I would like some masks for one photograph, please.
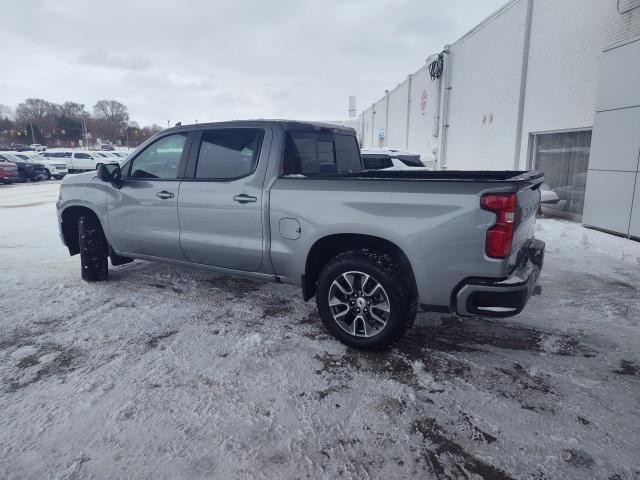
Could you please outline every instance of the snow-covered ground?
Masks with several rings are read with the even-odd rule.
[[[415,330],[399,345],[386,353],[362,353],[347,349],[325,333],[311,303],[302,302],[298,288],[231,278],[168,265],[137,262],[112,269],[109,283],[88,285],[80,280],[78,257],[69,257],[58,238],[54,206],[57,184],[0,186],[0,479],[56,479],[115,478],[237,479],[342,478],[631,479],[640,477],[640,245],[562,221],[541,219],[537,235],[547,241],[548,252],[542,277],[543,295],[533,298],[523,314],[508,320],[459,319],[452,315],[420,314]]]

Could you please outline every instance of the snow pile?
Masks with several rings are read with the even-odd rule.
[[[632,240],[595,230],[586,228],[577,223],[558,219],[538,219],[536,227],[536,237],[546,242],[546,251],[558,253],[575,253],[583,250],[611,257],[624,262],[640,266],[640,242]]]

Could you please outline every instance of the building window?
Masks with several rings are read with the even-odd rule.
[[[545,188],[554,191],[559,198],[558,203],[545,205],[545,209],[563,216],[580,221],[583,211],[591,138],[591,130],[532,135],[532,164],[535,169],[545,173]]]

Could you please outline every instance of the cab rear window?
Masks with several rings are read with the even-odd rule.
[[[335,133],[297,132],[293,131],[287,133],[285,148],[283,168],[283,174],[310,174],[348,172],[358,172],[362,170],[360,154],[356,138],[352,135]]]

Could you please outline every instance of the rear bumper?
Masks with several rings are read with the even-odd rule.
[[[543,265],[545,243],[534,238],[519,264],[510,276],[505,279],[498,281],[494,279],[473,279],[466,281],[458,288],[454,298],[454,304],[457,314],[461,316],[508,317],[518,314],[523,310],[531,296],[540,293],[540,287],[537,287],[537,281]]]

